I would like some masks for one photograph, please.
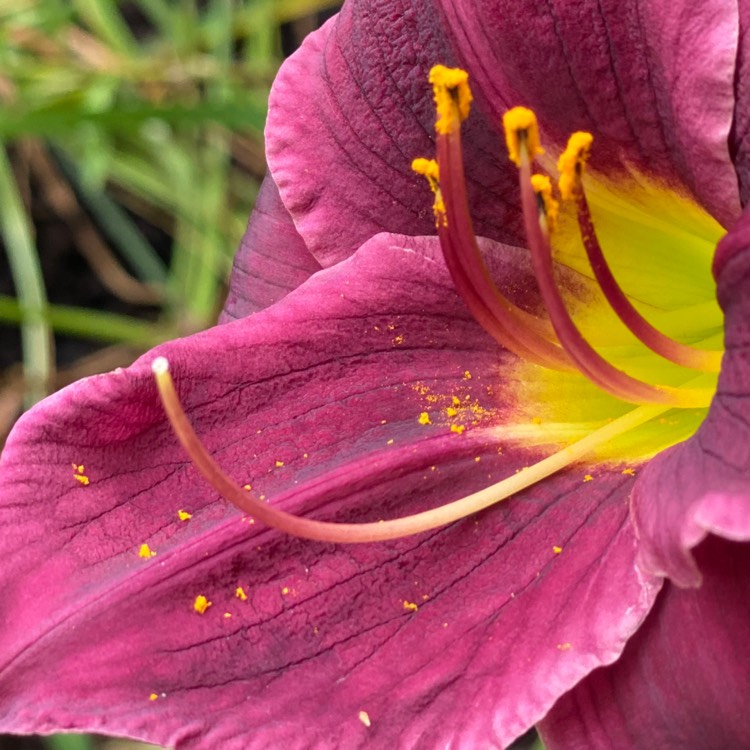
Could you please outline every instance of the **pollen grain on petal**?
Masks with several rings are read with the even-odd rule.
[[[358,716],[359,720],[365,727],[370,728],[371,726],[371,720],[368,712],[364,710],[360,710]]]
[[[72,465],[74,478],[83,486],[88,486],[90,483],[90,478],[86,474],[84,465],[82,464],[73,463]]]
[[[178,517],[180,521],[186,521],[192,518],[192,514],[187,511],[183,509],[179,509],[178,512]]]
[[[155,556],[156,552],[150,548],[148,544],[145,543],[140,545],[138,553],[138,557],[145,559],[149,559]]]
[[[561,554],[563,550],[562,546],[554,545],[552,549],[553,553],[557,555]]]
[[[419,609],[418,605],[414,602],[409,601],[404,599],[403,604],[403,609],[406,611],[415,612]]]
[[[235,590],[235,597],[242,601],[246,601],[249,597],[242,586],[238,586]]]
[[[506,111],[502,120],[504,129],[509,158],[517,166],[521,166],[524,150],[531,160],[544,153],[540,142],[538,126],[536,116],[532,110],[519,106]]]
[[[208,600],[206,596],[202,595],[198,595],[195,599],[193,604],[193,608],[195,612],[202,615],[212,606],[212,602]]]
[[[419,415],[418,420],[419,424],[424,425],[428,425],[432,424],[430,417],[428,412],[423,412]]]
[[[460,68],[451,68],[441,65],[436,65],[430,70],[429,81],[432,85],[437,113],[435,129],[438,134],[447,135],[455,131],[462,121],[468,117],[472,100],[472,96],[468,81],[468,73]]]

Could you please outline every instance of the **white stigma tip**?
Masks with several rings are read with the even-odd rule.
[[[169,370],[169,363],[166,357],[160,356],[153,360],[151,367],[154,375],[161,375],[167,373]]]

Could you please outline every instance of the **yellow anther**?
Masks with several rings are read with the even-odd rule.
[[[411,167],[414,172],[426,178],[434,195],[433,209],[435,216],[437,226],[443,225],[447,224],[446,210],[439,183],[439,168],[438,163],[434,160],[419,157],[413,160]]]
[[[544,153],[540,143],[538,126],[536,117],[533,111],[524,107],[515,107],[503,114],[503,125],[505,132],[506,143],[510,160],[520,168],[524,149],[530,160]]]
[[[446,135],[452,133],[469,114],[471,102],[473,98],[468,82],[468,72],[458,68],[449,68],[442,65],[436,65],[430,70],[429,81],[432,85],[437,113],[435,127],[437,134]]]
[[[558,170],[560,174],[558,185],[562,200],[570,200],[573,196],[583,174],[593,140],[593,136],[589,132],[578,131],[571,135],[565,150],[558,160]]]
[[[427,178],[431,185],[437,186],[439,182],[439,167],[437,161],[433,159],[428,159],[420,157],[413,160],[411,167],[414,172]]]
[[[534,174],[531,178],[532,187],[540,203],[544,218],[546,221],[548,231],[552,232],[555,228],[559,212],[559,203],[552,195],[552,188],[550,178],[544,175],[538,174]]]

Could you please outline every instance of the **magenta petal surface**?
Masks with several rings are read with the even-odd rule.
[[[725,352],[717,392],[706,419],[693,438],[666,451],[657,457],[644,469],[634,489],[632,513],[641,543],[641,564],[649,573],[667,576],[680,586],[698,586],[702,577],[690,551],[710,533],[732,540],[750,541],[750,365],[747,354],[750,343],[750,215],[747,211],[737,224],[718,246],[714,264],[717,279],[719,300],[725,312]]]
[[[230,288],[220,322],[226,322],[240,318],[271,305],[302,283],[320,268],[297,231],[290,215],[281,202],[277,188],[272,178],[267,174],[261,187],[245,233],[234,259]]]
[[[736,177],[727,145],[734,109],[734,76],[738,44],[739,25],[737,4],[726,0],[662,2],[658,0],[586,0],[574,3],[564,0],[541,3],[506,0],[463,0],[459,3],[441,2],[463,65],[471,72],[479,94],[495,112],[520,103],[535,109],[546,136],[559,148],[574,130],[589,130],[595,138],[591,165],[612,176],[632,168],[686,188],[726,227],[738,217],[740,208]]]
[[[214,495],[189,466],[165,423],[149,371],[150,355],[126,370],[80,382],[42,403],[20,421],[2,458],[0,492],[2,579],[0,650],[0,729],[19,733],[75,729],[133,736],[180,748],[502,747],[544,715],[558,697],[596,667],[614,661],[651,606],[660,583],[638,572],[626,501],[634,480],[613,468],[584,483],[582,470],[575,468],[497,507],[444,529],[388,544],[345,547],[299,541],[252,523]],[[375,520],[421,509],[485,486],[535,460],[537,453],[504,443],[500,426],[513,416],[503,385],[514,378],[513,363],[467,316],[434,252],[434,241],[381,235],[346,262],[317,274],[274,307],[157,350],[168,357],[193,423],[219,461],[234,477],[289,511],[338,520]],[[455,419],[469,420],[462,436],[452,433],[442,407],[457,395],[463,405]],[[522,282],[523,266],[508,248],[504,277]],[[198,594],[213,603],[201,616],[192,607]],[[137,554],[144,542],[157,554],[146,560]]]
[[[685,590],[668,584],[643,626],[629,642],[621,659],[613,666],[597,670],[562,698],[540,727],[548,750],[579,748],[590,750],[639,750],[643,748],[719,750],[750,747],[750,723],[747,712],[747,698],[750,687],[750,580],[746,574],[750,563],[750,545],[727,542],[711,536],[696,549],[696,558],[704,577],[702,588]]]
[[[734,122],[731,135],[730,148],[733,157],[740,186],[742,205],[746,206],[750,201],[750,56],[746,40],[750,31],[750,0],[738,0],[739,11],[740,41],[736,66],[737,70],[735,78],[735,92],[736,98]]]
[[[740,214],[738,187],[728,143],[734,108],[734,78],[739,24],[737,6],[725,0],[707,0],[701,3],[622,0],[541,3],[526,1],[351,0],[324,28],[309,37],[300,50],[281,68],[272,92],[266,137],[269,163],[284,202],[311,251],[324,266],[342,259],[378,230],[395,231],[412,235],[434,233],[424,183],[409,171],[413,157],[434,155],[434,114],[427,74],[436,62],[467,67],[477,96],[471,117],[464,123],[469,200],[479,234],[516,245],[521,241],[516,172],[508,160],[499,127],[499,118],[510,105],[523,104],[536,109],[552,157],[574,130],[589,129],[595,137],[592,165],[612,178],[637,170],[693,194],[726,227]]]

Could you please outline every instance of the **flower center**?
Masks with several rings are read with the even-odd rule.
[[[392,520],[357,524],[332,523],[294,516],[260,500],[226,475],[206,450],[181,407],[165,357],[156,357],[152,366],[163,405],[175,434],[195,466],[221,495],[243,511],[291,535],[331,542],[372,542],[399,538],[442,526],[482,510],[594,454],[606,460],[608,447],[617,446],[613,455],[641,458],[677,442],[698,426],[714,392],[722,351],[683,342],[665,329],[646,319],[636,306],[629,286],[618,283],[619,269],[607,261],[595,228],[589,198],[609,204],[609,214],[626,219],[629,227],[650,226],[654,219],[594,180],[592,196],[583,181],[594,138],[588,133],[574,133],[557,163],[557,192],[564,206],[562,212],[549,176],[531,173],[534,161],[544,156],[535,114],[526,108],[511,109],[503,118],[509,158],[517,167],[526,238],[533,270],[548,318],[540,318],[515,304],[497,287],[485,263],[473,229],[465,182],[460,129],[469,114],[472,97],[466,72],[435,65],[430,74],[436,105],[437,160],[416,158],[411,167],[426,178],[434,196],[436,226],[443,255],[456,289],[479,324],[500,344],[534,371],[525,381],[519,423],[503,430],[506,436],[516,428],[516,438],[563,446],[541,461],[485,489],[426,512]],[[536,423],[537,415],[524,414],[524,407],[575,401],[579,413],[590,412],[590,422],[580,418],[577,428],[552,413],[551,427],[533,436],[524,432],[524,420]],[[575,320],[568,308],[580,303],[559,280],[561,266],[581,272],[594,283],[598,299],[588,305],[588,319],[575,309]],[[704,319],[715,319],[719,309],[709,300],[685,310],[683,298],[671,320],[697,322],[695,335],[683,336],[690,341],[711,338]],[[316,478],[314,491],[322,495],[337,490],[342,471]],[[671,196],[663,203],[670,213],[676,204],[681,218],[699,213],[692,203],[685,214],[682,201]],[[670,429],[653,429],[657,418],[667,412],[686,415],[686,419],[670,419]],[[571,250],[570,214],[574,214],[581,254]],[[712,247],[719,233],[710,219],[704,247]],[[612,336],[615,364],[601,354]],[[651,279],[638,265],[625,276]],[[620,360],[635,366],[636,375],[619,368]],[[610,323],[621,322],[621,331],[610,335]],[[695,225],[707,226],[702,211]],[[578,397],[564,398],[567,389],[574,391]],[[631,339],[623,344],[622,332]],[[680,243],[690,242],[680,233]]]
[[[533,268],[550,322],[535,318],[513,304],[496,286],[485,265],[472,227],[465,184],[460,126],[467,116],[471,98],[467,73],[435,65],[430,74],[437,110],[437,161],[418,159],[411,165],[416,172],[427,176],[435,196],[436,225],[446,262],[457,289],[476,319],[499,343],[522,358],[551,369],[568,370],[574,368],[602,390],[623,401],[641,404],[663,404],[679,408],[706,408],[714,392],[712,385],[699,386],[691,383],[697,379],[685,377],[680,385],[653,383],[634,377],[610,363],[587,341],[569,312],[555,278],[551,240],[558,219],[559,203],[554,197],[549,176],[531,173],[534,158],[543,155],[536,118],[531,110],[519,106],[505,113],[503,120],[509,157],[518,169],[525,231]],[[698,348],[673,339],[645,320],[619,285],[606,260],[597,237],[582,180],[594,138],[590,133],[574,132],[558,162],[559,177],[558,188],[561,199],[575,205],[582,243],[599,289],[618,318],[637,339],[657,355],[684,368],[713,373],[719,370],[722,352]]]

